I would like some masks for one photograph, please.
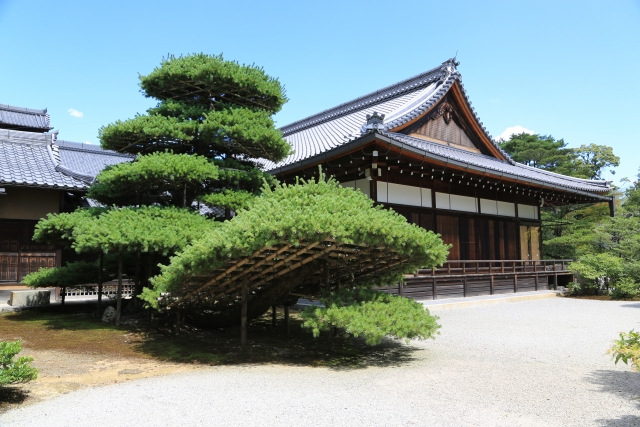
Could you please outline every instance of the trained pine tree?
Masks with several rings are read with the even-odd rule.
[[[152,73],[140,77],[140,86],[144,95],[157,100],[157,105],[146,113],[124,121],[118,121],[100,129],[99,134],[102,148],[141,155],[168,151],[178,154],[186,154],[202,156],[214,162],[220,169],[216,182],[204,186],[213,194],[206,198],[206,202],[221,207],[235,209],[246,206],[250,196],[259,192],[263,181],[273,182],[271,175],[260,172],[260,159],[278,161],[291,153],[290,146],[275,127],[272,117],[287,100],[282,86],[278,80],[269,76],[260,68],[225,60],[220,56],[196,54],[182,57],[168,56]],[[191,187],[186,190],[188,200],[199,195]],[[173,202],[177,207],[183,204]]]

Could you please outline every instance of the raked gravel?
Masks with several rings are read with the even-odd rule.
[[[435,341],[410,343],[415,351],[389,351],[388,363],[377,361],[362,369],[313,368],[277,365],[211,368],[192,373],[144,379],[105,387],[81,390],[44,402],[9,412],[0,417],[1,426],[242,426],[510,426],[640,426],[640,374],[634,373],[625,365],[615,366],[606,351],[619,332],[640,328],[640,303],[552,298],[548,299],[459,309],[439,312],[443,329]]]

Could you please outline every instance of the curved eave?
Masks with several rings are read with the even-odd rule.
[[[386,143],[404,153],[433,161],[461,171],[470,171],[497,179],[512,181],[518,183],[528,184],[547,189],[562,192],[567,192],[608,202],[612,198],[598,193],[608,193],[611,188],[594,188],[592,192],[552,183],[537,179],[524,177],[453,159],[424,150],[402,142],[380,133],[375,132],[366,134],[359,138],[348,142],[339,147],[309,158],[267,171],[273,175],[288,174],[326,162],[361,149],[376,141]]]

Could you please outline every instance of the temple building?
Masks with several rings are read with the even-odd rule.
[[[82,197],[97,174],[106,166],[133,160],[132,156],[102,150],[99,146],[58,140],[50,125],[50,118],[46,110],[27,109],[0,104],[0,282],[18,282],[27,274],[41,267],[59,266],[61,262],[61,251],[56,247],[40,244],[32,241],[35,224],[49,213],[71,212],[80,206],[87,206],[87,201]]]
[[[442,268],[418,272],[393,291],[417,297],[436,298],[546,289],[571,281],[571,274],[566,268],[567,260],[545,260],[542,253],[540,207],[605,202],[614,208],[609,182],[574,178],[530,167],[513,161],[488,134],[467,97],[455,59],[450,59],[434,69],[285,126],[281,130],[295,152],[279,163],[266,162],[265,168],[285,182],[317,176],[319,167],[339,180],[342,185],[356,188],[380,204],[396,211],[412,223],[440,234],[444,242],[452,245],[449,260]]]

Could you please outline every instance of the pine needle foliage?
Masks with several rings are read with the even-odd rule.
[[[98,283],[99,279],[99,268],[96,262],[90,263],[82,261],[69,263],[62,267],[42,268],[25,276],[21,282],[32,288],[51,287],[71,288]],[[102,280],[107,281],[113,278],[104,276]]]
[[[164,202],[177,206],[183,206],[184,191],[187,191],[188,206],[194,198],[206,193],[219,176],[219,168],[206,158],[202,156],[182,154],[175,154],[168,152],[159,152],[138,157],[134,162],[122,163],[107,168],[99,173],[94,184],[90,187],[87,197],[94,199],[103,204],[120,206],[157,203]]]
[[[36,225],[33,239],[35,241],[49,244],[60,245],[67,247],[71,247],[74,241],[73,234],[75,227],[79,224],[85,221],[98,216],[107,211],[107,208],[94,208],[84,209],[80,208],[75,211],[70,213],[48,214],[45,218],[40,220]]]
[[[336,243],[377,246],[382,246],[406,258],[406,262],[383,271],[378,275],[352,286],[364,286],[393,283],[402,279],[404,273],[420,268],[429,268],[444,263],[448,254],[449,246],[443,244],[438,235],[406,222],[404,217],[392,211],[373,205],[373,201],[361,193],[350,188],[341,187],[333,177],[326,181],[322,175],[318,181],[299,180],[294,184],[281,184],[272,189],[265,185],[261,196],[256,198],[250,210],[241,210],[236,217],[207,232],[181,253],[173,258],[168,266],[162,267],[162,274],[153,278],[153,289],[144,289],[143,298],[153,306],[157,306],[157,297],[164,292],[179,294],[182,287],[192,274],[205,275],[211,273],[228,261],[248,256],[262,247],[280,244],[291,244],[297,247],[300,243],[323,241],[328,238],[334,239]]]
[[[363,289],[342,289],[324,294],[320,299],[325,307],[308,307],[301,314],[303,321],[303,328],[310,329],[314,337],[318,337],[322,331],[330,331],[335,327],[339,328],[349,335],[363,338],[367,344],[374,345],[379,344],[384,336],[407,340],[434,338],[440,326],[437,322],[438,317],[430,315],[429,311],[421,304],[411,299],[395,296],[365,288]]]
[[[37,379],[38,370],[30,365],[34,358],[25,356],[19,357],[16,361],[16,357],[22,350],[21,341],[0,341],[0,387],[7,385],[19,383],[25,383]]]
[[[180,250],[216,224],[197,213],[184,209],[169,207],[147,206],[149,207],[113,209],[96,218],[92,218],[79,224],[74,230],[73,236],[74,240],[73,246],[77,252],[84,252],[101,251],[105,253],[133,252],[138,251],[160,253],[164,255]]]
[[[99,134],[102,146],[109,149],[132,153],[149,153],[169,149],[177,153],[199,154],[211,158],[223,158],[236,156],[256,159],[263,158],[275,161],[282,159],[291,152],[291,148],[276,128],[271,116],[280,110],[283,104],[287,101],[281,84],[258,67],[242,65],[215,55],[196,54],[180,57],[170,56],[148,75],[140,77],[140,85],[145,96],[156,98],[158,102],[157,106],[130,120],[120,121],[101,128]]]

